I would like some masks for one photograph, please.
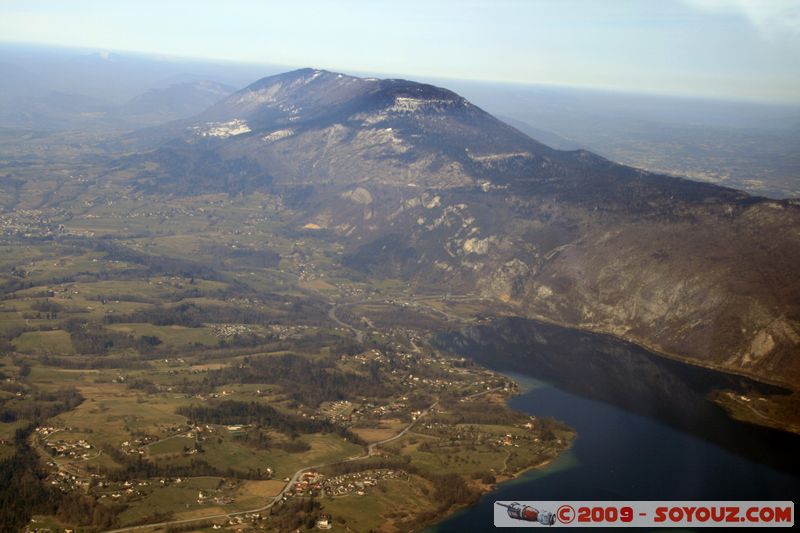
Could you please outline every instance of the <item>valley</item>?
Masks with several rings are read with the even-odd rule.
[[[29,444],[42,463],[42,486],[55,506],[53,515],[34,515],[36,527],[138,528],[137,524],[196,527],[212,523],[255,524],[284,529],[329,516],[358,530],[391,526],[403,530],[424,524],[449,509],[468,503],[491,484],[555,457],[570,441],[574,433],[552,421],[534,421],[507,408],[504,401],[515,389],[513,382],[429,346],[430,328],[471,321],[471,317],[436,310],[436,296],[412,296],[407,284],[392,279],[378,285],[352,279],[333,267],[337,249],[263,214],[262,197],[228,200],[221,196],[150,204],[142,217],[118,214],[122,201],[97,205],[80,196],[60,199],[56,210],[16,211],[4,229],[4,296],[0,312],[4,341],[2,451],[9,458]],[[154,216],[163,230],[145,233]],[[444,495],[462,482],[460,493]],[[457,467],[460,476],[443,478]],[[60,408],[62,395],[73,400]]]
[[[655,370],[615,356],[614,342],[625,341],[716,375],[735,376],[702,393],[687,389],[695,407],[723,409],[734,419],[793,433],[800,427],[800,284],[794,268],[800,258],[800,205],[797,200],[767,200],[738,191],[617,165],[585,150],[557,151],[525,136],[448,90],[402,80],[378,80],[304,68],[258,81],[193,117],[131,132],[6,132],[0,139],[0,445],[9,515],[17,528],[178,531],[220,527],[280,530],[314,529],[321,521],[351,531],[411,531],[435,523],[518,474],[550,463],[570,449],[577,432],[562,421],[514,410],[506,402],[519,393],[518,385],[481,358],[507,357],[517,342],[546,352],[543,369],[589,361],[628,383]],[[579,338],[578,348],[559,350],[558,326]],[[598,363],[584,347],[608,346],[610,355]],[[503,332],[503,343],[485,342],[494,327]],[[651,392],[665,405],[681,399]]]

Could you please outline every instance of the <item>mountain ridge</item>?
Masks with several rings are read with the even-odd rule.
[[[727,199],[745,199],[748,194],[733,189],[637,170],[614,163],[584,149],[564,151],[552,149],[487,113],[452,91],[430,85],[399,79],[360,78],[318,69],[306,68],[263,78],[224,99],[193,119],[176,123],[177,128],[184,130],[183,140],[191,142],[199,137],[226,139],[230,142],[249,140],[260,133],[263,143],[250,143],[245,150],[238,150],[239,156],[259,160],[258,153],[269,151],[268,144],[292,142],[290,138],[309,131],[325,129],[329,135],[352,142],[352,129],[362,130],[371,134],[362,147],[382,151],[383,156],[401,159],[409,145],[433,146],[448,157],[448,162],[459,167],[460,179],[434,186],[476,186],[480,180],[504,178],[508,181],[537,175],[537,166],[560,166],[548,174],[582,172],[582,167],[602,165],[617,172],[628,172],[627,177],[654,183],[665,182],[679,189],[690,188],[704,198],[720,193]],[[275,166],[275,162],[261,156],[263,166]],[[169,132],[173,140],[181,137],[177,129]]]
[[[284,216],[298,225],[320,227],[345,247],[344,265],[373,278],[394,278],[473,293],[514,306],[522,316],[543,317],[567,325],[609,333],[708,365],[800,383],[800,284],[792,266],[800,263],[800,202],[769,200],[713,184],[651,173],[611,162],[586,150],[558,151],[537,142],[450,91],[405,80],[362,79],[310,68],[260,79],[191,120],[172,125],[154,151],[137,155],[121,165],[139,188],[171,194],[267,191],[281,199]]]

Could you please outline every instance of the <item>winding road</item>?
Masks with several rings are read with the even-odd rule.
[[[264,512],[280,502],[293,485],[298,482],[303,473],[343,462],[352,462],[366,459],[374,455],[376,447],[393,441],[402,437],[420,420],[439,404],[438,399],[427,408],[415,419],[394,436],[368,445],[365,454],[332,463],[319,464],[305,467],[295,472],[283,489],[267,504],[261,507],[249,510],[218,514],[201,517],[147,524],[111,530],[106,533],[120,533],[140,530],[164,528],[169,526],[182,525],[222,518],[226,518]]]
[[[367,445],[365,454],[332,463],[321,464],[308,466],[296,471],[284,487],[270,502],[263,506],[249,510],[225,513],[195,518],[176,520],[128,527],[108,531],[107,533],[123,533],[142,530],[155,529],[225,518],[264,512],[280,502],[294,484],[298,482],[303,473],[341,462],[349,462],[363,460],[375,455],[376,448],[380,446],[396,440],[407,434],[417,423],[431,412],[438,404],[440,400],[437,400],[421,412],[418,417],[393,436]],[[336,314],[337,309],[343,306],[356,305],[367,303],[375,303],[374,299],[358,301],[332,305],[328,313],[329,318],[337,324],[353,332],[358,342],[363,342],[364,332],[356,327],[341,320]],[[467,396],[467,398],[473,398],[503,388],[499,388],[483,391]],[[447,313],[433,307],[425,306],[429,309],[436,311],[450,319],[455,319]],[[412,302],[425,304],[421,302],[425,297],[417,299],[412,299]],[[463,299],[457,296],[450,299]]]

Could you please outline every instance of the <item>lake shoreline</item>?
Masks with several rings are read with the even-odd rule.
[[[512,473],[496,476],[504,478],[491,484],[483,485],[482,491],[473,503],[457,506],[444,512],[441,520],[422,525],[420,529],[413,530],[422,533],[435,533],[438,525],[459,515],[478,505],[486,496],[534,471],[543,471],[572,449],[574,441],[578,438],[578,431],[571,427],[572,435],[566,446],[553,456],[545,459],[536,464],[527,466]],[[511,406],[509,402],[512,398],[530,392],[521,386],[518,380],[518,376],[505,372],[492,370],[502,375],[513,382],[515,386],[514,391],[504,398],[505,406],[515,411],[525,412]]]
[[[797,441],[794,435],[777,441],[767,433],[760,432],[761,440],[751,442],[757,453],[744,456],[721,447],[686,428],[675,427],[651,413],[630,411],[621,406],[562,387],[549,378],[545,380],[509,367],[495,366],[493,370],[504,375],[519,385],[520,393],[509,397],[510,407],[532,415],[553,417],[562,420],[575,429],[578,436],[566,451],[551,461],[539,464],[499,483],[476,504],[447,517],[424,533],[465,533],[490,529],[493,522],[495,501],[519,501],[625,499],[677,500],[682,499],[717,499],[721,500],[794,499],[800,492],[800,480],[793,456]],[[731,436],[752,433],[749,425],[728,418],[724,423]],[[713,428],[723,421],[719,413],[690,410]],[[762,461],[764,456],[773,453],[789,458],[790,463],[781,465]],[[518,361],[520,367],[528,365],[528,361]],[[615,389],[615,394],[625,394],[624,390]],[[697,400],[709,401],[698,393]],[[677,404],[674,409],[681,411],[684,406]]]
[[[788,393],[800,391],[800,386],[783,380],[768,377],[742,369],[736,369],[702,361],[698,359],[668,351],[660,347],[655,346],[643,339],[619,334],[600,329],[560,322],[538,314],[517,315],[513,318],[529,320],[569,330],[600,335],[636,346],[654,355],[673,361],[721,373],[750,379],[761,384],[779,388]]]

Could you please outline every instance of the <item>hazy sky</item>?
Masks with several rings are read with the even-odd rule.
[[[234,0],[1,0],[0,5],[0,41],[31,42],[325,68],[348,71],[616,88],[650,92],[709,95],[731,98],[800,101],[800,0],[428,0],[422,1],[312,0],[256,1]]]

